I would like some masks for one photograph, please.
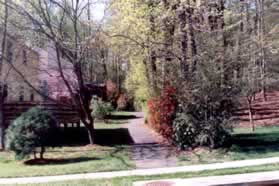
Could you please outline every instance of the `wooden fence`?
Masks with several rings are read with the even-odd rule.
[[[51,103],[47,102],[47,103],[26,102],[25,102],[17,102],[13,103],[5,103],[4,106],[4,112],[5,124],[7,127],[10,123],[24,112],[28,110],[33,107],[39,106],[48,111],[52,113],[56,118],[59,123],[60,124],[64,124],[65,128],[69,124],[76,124],[78,127],[80,121],[77,110],[72,106],[63,105],[55,103]]]

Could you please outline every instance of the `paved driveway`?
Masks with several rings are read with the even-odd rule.
[[[175,166],[177,165],[177,160],[175,150],[174,148],[168,145],[161,143],[161,137],[154,132],[144,124],[144,119],[142,113],[135,113],[136,118],[129,121],[128,128],[130,135],[134,142],[134,144],[131,149],[132,160],[134,160],[137,168],[143,169],[148,168],[155,168]]]

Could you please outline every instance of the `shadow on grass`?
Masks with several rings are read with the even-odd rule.
[[[107,117],[107,119],[112,120],[124,120],[137,119],[138,117],[134,115],[130,114],[132,115],[111,115]]]
[[[29,160],[23,163],[26,165],[32,166],[33,165],[41,165],[39,166],[48,165],[58,165],[71,164],[90,161],[96,160],[100,160],[101,159],[97,158],[81,157],[76,157],[78,158],[59,159],[35,159]]]
[[[267,153],[278,152],[279,154],[279,134],[278,130],[273,132],[265,133],[257,133],[241,134],[237,134],[233,136],[232,144],[236,147],[232,149],[233,151],[246,153],[248,154],[252,153],[263,154]]]
[[[132,138],[129,133],[128,129],[122,128],[117,128],[115,129],[96,129],[95,132],[95,144],[100,145],[106,146],[125,145],[130,145],[134,143]],[[88,145],[89,143],[87,130],[83,127],[79,128],[81,129],[75,128],[69,128],[65,130],[62,132],[63,136],[63,141],[62,145],[65,146],[81,146]]]
[[[132,165],[127,162],[120,153],[125,151],[127,149],[125,149],[126,147],[117,146],[113,152],[111,154],[110,152],[110,157],[117,159],[124,165],[127,167],[131,167]]]

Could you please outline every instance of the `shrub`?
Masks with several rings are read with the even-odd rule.
[[[129,100],[128,99],[127,95],[123,94],[120,94],[117,100],[117,110],[118,110],[122,111],[127,109]]]
[[[151,126],[153,128],[158,132],[168,139],[171,139],[173,134],[173,130],[172,125],[175,115],[176,108],[177,106],[177,102],[176,98],[175,93],[176,92],[174,88],[170,86],[166,86],[162,92],[162,94],[159,98],[155,98],[148,101],[148,106],[149,114],[148,122]]]
[[[218,148],[230,145],[230,135],[229,131],[233,128],[233,113],[236,107],[237,97],[239,91],[239,87],[235,86],[234,82],[229,80],[224,83],[220,82],[220,74],[215,70],[213,66],[200,67],[199,71],[196,72],[196,77],[191,78],[191,83],[185,84],[181,83],[178,92],[179,106],[179,112],[176,116],[176,119],[174,123],[174,142],[181,148],[203,146],[211,148]],[[194,133],[188,131],[195,131]]]
[[[114,107],[115,109],[117,106],[117,99],[119,96],[119,92],[117,88],[117,85],[111,80],[107,80],[106,85],[106,93],[107,99]]]
[[[160,99],[156,98],[152,98],[154,99],[150,99],[147,104],[148,110],[148,124],[154,129],[158,132],[160,131],[160,114],[161,116],[160,109]]]
[[[178,148],[183,150],[187,148],[196,146],[196,140],[198,133],[199,135],[199,130],[197,126],[196,127],[195,122],[191,116],[184,113],[179,113],[175,119],[173,123],[173,130],[174,134],[173,139]]]
[[[227,147],[231,145],[231,136],[226,127],[227,126],[226,121],[221,122],[215,119],[212,119],[201,125],[200,132],[197,137],[197,139],[196,141],[198,146],[205,146],[214,149],[216,148]]]
[[[91,101],[92,117],[99,119],[105,120],[107,116],[108,117],[113,111],[113,108],[111,104],[103,101],[101,99],[97,98],[93,98]]]
[[[230,141],[231,137],[228,131],[227,124],[225,124],[226,121],[221,122],[213,118],[205,122],[205,121],[198,120],[194,118],[189,114],[182,113],[178,113],[176,118],[173,123],[173,132],[174,130],[173,140],[177,147],[183,150],[190,148],[194,148],[199,146],[203,146],[213,148],[226,147],[230,145]]]
[[[40,158],[43,159],[43,155],[46,147],[55,147],[60,143],[57,140],[58,127],[55,119],[50,113],[39,108],[35,107],[22,114],[22,115],[15,120],[13,122],[7,130],[6,136],[6,146],[8,150],[14,151],[17,159],[23,159],[27,157],[32,153],[34,153],[34,157],[36,160],[36,149],[40,147]]]

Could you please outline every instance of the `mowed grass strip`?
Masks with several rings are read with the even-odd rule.
[[[139,176],[127,177],[110,179],[90,180],[82,180],[61,182],[42,184],[36,184],[20,185],[23,186],[132,186],[134,182],[138,181],[153,180],[168,179],[183,178],[187,178],[200,177],[228,175],[239,174],[258,172],[271,171],[279,170],[279,164],[271,164],[269,165],[263,166],[259,166],[243,168],[227,169],[209,171],[205,171],[190,173],[183,173],[171,174],[152,176]]]

